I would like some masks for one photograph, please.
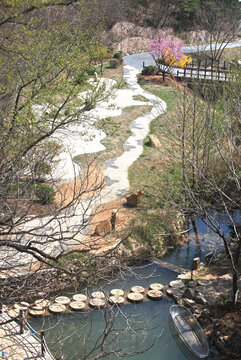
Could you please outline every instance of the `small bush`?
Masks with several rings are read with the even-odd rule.
[[[113,57],[117,59],[121,59],[122,57],[122,52],[116,52]]]
[[[94,74],[96,71],[95,67],[91,65],[87,65],[89,66],[86,68],[86,73],[91,76],[94,75]]]
[[[117,68],[119,66],[119,62],[118,59],[111,59],[109,62],[110,69],[111,68]]]
[[[142,75],[155,75],[156,73],[156,67],[154,65],[150,65],[146,67],[144,67],[144,69],[142,71]]]
[[[46,185],[37,185],[36,188],[35,192],[36,196],[43,205],[48,204],[49,204],[53,203],[56,194],[52,186]]]
[[[75,77],[74,83],[75,81],[75,84],[82,85],[89,79],[89,76],[87,72],[83,72],[79,74]]]

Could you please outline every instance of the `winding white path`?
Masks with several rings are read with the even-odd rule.
[[[57,219],[49,217],[30,219],[24,226],[26,234],[16,237],[16,241],[26,244],[31,241],[40,249],[52,255],[54,255],[60,252],[80,243],[84,243],[85,237],[89,230],[89,221],[90,215],[94,208],[99,205],[126,194],[129,188],[128,177],[128,167],[139,157],[143,150],[143,141],[149,131],[149,123],[156,117],[166,111],[166,103],[159,98],[145,91],[138,85],[136,76],[139,71],[135,67],[124,65],[124,79],[131,91],[132,95],[142,95],[146,97],[152,105],[152,110],[133,121],[130,127],[132,134],[124,144],[124,151],[121,156],[107,161],[105,165],[104,174],[106,178],[106,186],[95,199],[81,201],[75,208],[69,209],[65,213],[61,213]],[[7,267],[26,264],[33,260],[32,255],[26,255],[22,256],[18,251],[6,249],[1,249],[0,254],[0,267]],[[19,229],[23,231],[23,224]]]

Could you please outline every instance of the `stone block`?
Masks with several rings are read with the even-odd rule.
[[[200,264],[200,259],[201,258],[198,257],[194,258],[192,262],[191,269],[194,270],[198,269],[198,268]]]
[[[97,225],[96,224],[95,230],[95,234],[102,236],[104,236],[111,232],[112,230],[112,225],[110,220],[105,220],[101,222]]]
[[[151,144],[152,147],[157,148],[161,148],[161,144],[159,140],[156,135],[152,134],[149,135],[149,140]]]
[[[127,205],[131,207],[136,207],[138,203],[140,198],[144,193],[143,189],[141,189],[136,192],[130,195],[126,196],[127,201]]]

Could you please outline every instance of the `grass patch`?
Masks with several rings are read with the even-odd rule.
[[[149,100],[145,97],[141,95],[133,95],[132,99],[133,97],[133,100],[140,101],[149,102]]]
[[[115,124],[119,124],[118,134],[112,137],[107,137],[103,139],[101,143],[107,148],[102,152],[85,155],[79,155],[74,158],[74,161],[78,162],[84,167],[86,163],[86,157],[89,162],[96,158],[97,153],[98,155],[98,161],[101,165],[106,160],[120,156],[123,152],[123,144],[131,134],[131,130],[129,129],[131,122],[137,118],[150,110],[150,106],[131,106],[123,109],[122,115],[118,117],[113,117],[112,120]]]

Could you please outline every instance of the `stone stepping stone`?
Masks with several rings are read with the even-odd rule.
[[[180,288],[178,289],[184,288],[185,285],[184,284],[182,280],[174,280],[170,282],[169,285],[170,286],[174,288]]]
[[[85,309],[85,303],[81,301],[72,301],[69,306],[70,306],[71,309],[75,311],[81,311]]]
[[[87,300],[87,296],[83,294],[76,294],[74,295],[73,296],[73,300],[76,301],[81,302],[85,302]]]
[[[50,305],[50,301],[45,299],[39,299],[35,301],[34,304],[43,308],[45,308],[49,306]]]
[[[105,300],[104,300],[100,298],[92,298],[89,303],[91,307],[97,308],[101,308],[105,306],[106,305]]]
[[[67,305],[71,302],[70,301],[69,297],[65,296],[60,296],[55,299],[55,303],[61,304],[63,305]]]
[[[163,296],[163,292],[158,290],[150,290],[147,292],[147,296],[152,300],[160,300]]]
[[[93,292],[91,295],[91,296],[94,300],[95,298],[98,299],[104,299],[105,298],[105,294],[104,293],[100,291],[95,291],[97,292]]]
[[[144,293],[145,289],[144,287],[140,286],[133,286],[131,289],[132,292],[135,293]]]
[[[137,303],[142,301],[144,297],[140,292],[132,292],[127,295],[127,299],[131,302]]]
[[[40,305],[36,305],[32,306],[29,310],[29,314],[32,316],[43,316],[45,312],[44,308]]]
[[[163,291],[164,287],[162,284],[158,283],[154,283],[150,284],[150,289],[153,290]]]
[[[49,311],[55,314],[59,314],[65,312],[66,308],[67,307],[63,304],[57,303],[53,303],[55,304],[51,304],[49,307]]]
[[[8,311],[8,315],[12,318],[14,318],[18,316],[19,316],[20,310],[18,309],[12,309]]]
[[[124,303],[124,297],[119,295],[114,295],[109,297],[109,302],[112,304],[116,305],[120,305]]]
[[[111,295],[114,296],[123,296],[124,295],[124,291],[121,289],[112,289],[110,292]]]
[[[28,309],[30,306],[30,304],[26,302],[21,302],[18,304],[14,304],[14,309],[19,310],[19,311],[22,310],[28,310]]]

